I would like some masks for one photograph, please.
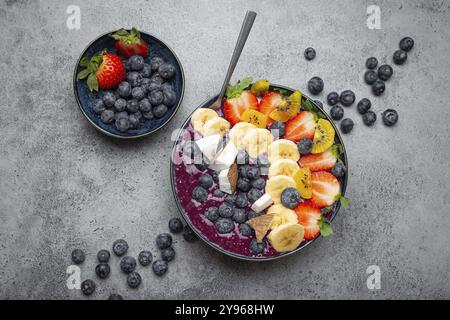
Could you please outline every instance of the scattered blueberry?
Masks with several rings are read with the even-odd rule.
[[[183,230],[183,226],[184,228],[183,222],[178,218],[171,218],[169,221],[168,225],[170,232],[174,233],[175,234],[181,233]]]
[[[354,126],[354,123],[352,119],[347,118],[343,120],[342,121],[340,125],[340,126],[342,133],[346,134],[351,132]]]
[[[246,180],[248,172],[250,170],[251,166],[249,165],[243,165],[239,167],[238,172],[240,178],[245,178]]]
[[[313,141],[309,138],[302,138],[297,145],[298,151],[303,155],[308,154],[311,152],[313,144]]]
[[[151,75],[151,66],[148,64],[144,64],[144,65],[141,71],[141,74],[143,78],[149,78]]]
[[[206,209],[204,213],[205,216],[209,221],[214,222],[220,217],[219,214],[219,209],[215,206],[211,206]],[[220,206],[226,205],[225,203]]]
[[[202,174],[199,179],[200,186],[201,186],[206,189],[208,189],[213,186],[214,182],[212,177],[210,174],[206,173],[204,174]]]
[[[111,91],[105,91],[104,93],[103,91],[102,99],[103,101],[105,106],[109,108],[113,107],[116,100],[116,98],[115,94]]]
[[[377,81],[378,77],[378,73],[373,70],[369,70],[365,72],[364,76],[364,80],[366,84],[370,85],[374,84]]]
[[[134,271],[127,275],[127,283],[129,287],[134,289],[139,287],[142,281],[142,279],[139,273]]]
[[[391,66],[386,64],[381,66],[378,69],[378,76],[380,80],[386,81],[390,79],[393,74],[393,70]]]
[[[396,111],[392,109],[387,109],[382,113],[382,117],[383,123],[387,126],[392,126],[396,124],[397,122],[399,117],[397,111]]]
[[[410,37],[406,37],[402,39],[399,44],[400,49],[406,52],[409,52],[414,46],[414,40]]]
[[[398,50],[394,52],[393,56],[393,60],[396,65],[401,65],[405,63],[407,59],[408,56],[406,52],[402,50]]]
[[[366,67],[371,70],[375,69],[376,68],[378,64],[378,60],[374,57],[371,57],[366,60]]]
[[[260,177],[261,172],[259,168],[257,167],[251,167],[247,172],[247,173],[246,177],[251,180],[254,180]]]
[[[161,251],[161,256],[163,260],[168,262],[172,261],[175,257],[175,250],[171,247],[168,248]]]
[[[285,124],[282,122],[276,121],[271,124],[269,129],[275,137],[281,138],[285,133]]]
[[[226,194],[219,189],[217,189],[213,191],[213,195],[216,197],[222,197]]]
[[[113,252],[118,256],[122,256],[123,255],[127,252],[129,247],[127,242],[125,240],[121,239],[114,241],[112,248]]]
[[[252,181],[251,182],[252,187],[257,189],[262,190],[265,188],[266,183],[265,179],[261,178],[257,178],[259,179],[256,179]]]
[[[309,61],[314,59],[316,56],[316,51],[311,47],[309,47],[305,49],[304,54],[305,59]]]
[[[337,104],[339,101],[339,94],[336,92],[330,92],[327,96],[327,103],[332,106]]]
[[[319,77],[312,77],[308,82],[308,89],[313,95],[317,95],[322,92],[324,87],[324,83],[323,80]]]
[[[164,63],[164,60],[162,58],[158,57],[154,57],[150,60],[151,70],[154,71],[158,71],[159,67]]]
[[[154,106],[161,104],[163,102],[164,98],[163,92],[161,91],[153,90],[155,91],[151,91],[148,97],[149,98],[149,102]]]
[[[239,230],[242,235],[247,237],[252,235],[252,232],[253,230],[251,226],[245,223],[243,223],[239,225]]]
[[[88,280],[84,280],[81,284],[81,290],[84,295],[89,296],[94,293],[95,289],[96,289],[96,285],[94,281],[90,279],[86,279]]]
[[[170,234],[166,233],[161,233],[163,234],[159,234],[156,238],[156,243],[159,249],[165,249],[171,246],[172,244],[172,237]]]
[[[192,198],[197,201],[200,202],[204,202],[207,200],[208,196],[208,192],[203,187],[199,186],[198,186],[194,188],[192,192]]]
[[[265,245],[264,243],[260,243],[255,239],[253,239],[250,244],[250,249],[252,253],[256,255],[261,254],[263,253],[265,249]]]
[[[215,227],[218,233],[221,234],[226,234],[232,232],[234,229],[234,223],[231,219],[227,218],[219,218],[215,223]]]
[[[127,101],[124,99],[122,98],[120,98],[116,100],[114,104],[114,110],[117,112],[121,112],[125,110],[127,106]]]
[[[357,105],[357,109],[360,114],[365,114],[371,107],[371,101],[369,99],[365,98],[364,98],[360,100]]]
[[[377,116],[376,116],[375,112],[371,111],[366,111],[368,112],[364,114],[362,118],[364,124],[368,126],[372,126],[376,121],[377,120]]]
[[[167,272],[168,268],[168,264],[166,261],[162,260],[157,260],[153,262],[152,267],[154,273],[158,276],[162,276]]]
[[[372,87],[372,91],[374,94],[374,95],[378,96],[382,95],[385,91],[385,83],[381,80],[377,80],[373,83]]]
[[[341,106],[337,105],[334,105],[330,110],[330,114],[332,119],[337,121],[342,119],[344,115],[344,110]]]
[[[222,203],[219,207],[218,209],[218,213],[220,217],[225,218],[230,218],[233,216],[234,212],[234,208],[230,205],[226,203]]]
[[[130,128],[130,124],[128,118],[121,118],[116,120],[115,125],[118,130],[122,132],[126,132]]]
[[[340,101],[342,105],[347,106],[351,106],[355,101],[355,95],[353,91],[349,90],[346,90],[342,92],[340,96]]]
[[[171,78],[175,75],[175,68],[172,64],[168,63],[164,63],[160,65],[158,69],[158,73],[160,74],[163,79],[167,80]]]
[[[175,91],[172,89],[167,89],[163,91],[164,100],[163,98],[163,104],[170,107],[174,105],[176,105],[175,104],[177,100]]]
[[[128,274],[129,273],[135,270],[136,266],[136,259],[130,256],[126,256],[122,258],[120,262],[120,267],[123,272]]]
[[[143,69],[145,64],[143,56],[135,55],[133,56],[132,56],[128,59],[131,71],[139,71]]]
[[[95,268],[95,272],[98,277],[102,279],[104,279],[108,277],[110,273],[110,266],[106,263],[99,263]]]
[[[239,177],[237,181],[237,189],[241,191],[246,192],[250,190],[251,186],[249,179],[243,177]],[[248,171],[247,172],[248,174]]]
[[[230,205],[233,205],[235,203],[237,196],[238,195],[233,194],[229,194],[225,197],[224,202]]]
[[[134,87],[131,94],[132,98],[136,99],[140,101],[141,100],[145,97],[145,93],[141,86],[137,86],[139,87]]]
[[[168,109],[166,105],[162,104],[160,104],[153,108],[152,112],[156,118],[161,118],[167,113]]]
[[[141,266],[149,266],[153,259],[152,253],[149,251],[141,251],[138,256],[138,261]]]
[[[236,198],[236,199],[235,203],[236,207],[241,208],[245,208],[247,206],[248,202],[247,198],[246,193],[242,192],[239,192]]]
[[[183,238],[188,242],[193,242],[197,237],[194,231],[187,225],[184,226],[183,234]]]
[[[139,101],[136,99],[134,98],[129,100],[125,103],[125,107],[128,112],[133,113],[138,111],[139,107]],[[115,110],[118,111],[125,111],[123,110]],[[138,88],[134,88],[133,90],[136,89]]]
[[[94,103],[92,108],[95,114],[101,114],[106,108],[106,107],[102,99],[96,99]]]
[[[108,298],[107,300],[124,300],[123,297],[119,294],[111,294]]]
[[[131,93],[131,88],[132,90],[130,83],[124,81],[120,83],[117,89],[118,94],[123,98],[127,98],[129,97]]]
[[[250,203],[254,203],[256,201],[260,198],[261,198],[263,194],[261,190],[256,188],[252,188],[247,194],[247,197]]]
[[[286,208],[293,209],[299,204],[302,199],[301,198],[299,193],[296,188],[287,188],[285,189],[284,189],[281,195],[281,202]]]
[[[129,72],[127,75],[127,82],[133,87],[137,87],[141,85],[142,81],[142,75],[138,72]],[[131,90],[130,93],[131,95]]]
[[[243,223],[247,221],[247,215],[244,209],[239,208],[235,208],[237,209],[234,209],[234,213],[232,217],[233,221],[234,221],[237,223]]]
[[[344,164],[341,162],[337,162],[333,167],[331,171],[331,172],[335,177],[340,178],[344,176],[346,172],[346,168]]]
[[[110,257],[110,252],[104,248],[97,253],[97,258],[100,263],[107,263],[109,261]]]
[[[130,129],[134,129],[138,128],[139,124],[139,117],[135,112],[128,117],[129,123],[129,127]]]
[[[80,249],[74,249],[71,254],[71,258],[73,262],[74,263],[78,265],[79,264],[83,263],[85,260],[85,253]]]

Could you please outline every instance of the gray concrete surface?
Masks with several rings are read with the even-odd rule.
[[[1,0],[0,5],[0,283],[0,298],[39,299],[82,299],[80,291],[66,289],[66,268],[70,263],[70,251],[80,246],[89,254],[82,268],[82,278],[94,277],[95,253],[102,248],[110,248],[112,241],[123,236],[130,243],[132,255],[147,247],[155,252],[154,236],[167,229],[167,220],[178,215],[169,184],[170,135],[196,106],[219,89],[246,8],[259,12],[254,27],[235,73],[235,79],[250,75],[305,90],[307,79],[319,74],[325,81],[325,91],[354,89],[358,98],[370,97],[378,114],[387,107],[399,110],[401,120],[395,128],[386,128],[379,120],[374,128],[365,128],[354,106],[345,112],[356,121],[355,131],[344,137],[350,160],[350,177],[348,193],[352,206],[339,214],[334,224],[335,234],[327,239],[321,239],[297,255],[270,263],[253,264],[237,261],[215,252],[199,241],[191,245],[178,237],[175,245],[177,256],[165,278],[156,278],[150,269],[141,270],[144,281],[140,290],[128,290],[115,258],[112,263],[112,277],[106,281],[98,281],[98,289],[93,298],[103,299],[113,290],[133,299],[175,298],[300,299],[450,298],[449,193],[450,112],[449,103],[450,2],[446,0],[382,1],[165,1],[51,1]],[[72,70],[82,49],[96,36],[116,28],[132,25],[161,37],[176,51],[184,66],[186,75],[186,95],[180,111],[167,127],[151,137],[137,141],[120,141],[107,138],[93,129],[78,110],[72,90]],[[388,62],[401,37],[412,35],[417,43],[405,66],[397,67],[383,97],[374,99],[362,79],[365,59],[373,55]],[[71,31],[66,28],[66,8],[70,3],[81,7],[81,30]],[[366,25],[366,9],[371,3],[381,7],[382,30],[369,30]],[[366,267],[377,264],[381,269],[381,290],[370,291],[366,285]],[[302,55],[307,46],[316,47],[317,59],[307,64]]]

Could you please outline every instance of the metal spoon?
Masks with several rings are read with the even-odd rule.
[[[212,104],[209,108],[216,110],[220,108],[228,85],[235,68],[252,27],[257,14],[252,11],[247,11],[245,18],[243,22],[237,42],[235,46],[234,50],[227,72],[223,85],[218,97]]]

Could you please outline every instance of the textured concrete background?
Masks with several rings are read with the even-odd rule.
[[[397,67],[384,96],[372,99],[377,114],[389,107],[399,110],[400,121],[395,128],[386,128],[379,120],[373,129],[365,127],[353,106],[345,111],[356,123],[355,130],[344,138],[348,152],[351,171],[348,192],[352,207],[339,214],[334,224],[335,234],[327,239],[320,239],[299,254],[275,262],[254,264],[237,261],[217,253],[199,241],[191,245],[178,236],[175,245],[178,255],[164,278],[155,277],[150,268],[142,269],[143,285],[136,291],[127,289],[124,276],[118,271],[118,259],[112,259],[112,275],[108,281],[97,281],[98,289],[93,298],[102,299],[115,290],[128,298],[231,298],[304,299],[327,298],[450,298],[449,194],[450,110],[449,105],[450,0],[381,1],[174,1],[51,1],[1,0],[0,8],[0,298],[42,299],[49,298],[77,299],[82,297],[79,291],[68,290],[65,285],[71,250],[80,246],[89,254],[82,268],[82,278],[94,277],[95,253],[102,248],[109,248],[114,239],[125,237],[134,255],[144,248],[157,253],[153,238],[167,229],[167,220],[178,215],[170,188],[169,173],[170,135],[196,106],[219,89],[246,9],[259,12],[254,27],[235,73],[235,79],[250,75],[305,90],[307,80],[317,74],[325,80],[325,92],[354,89],[358,99],[372,94],[362,80],[365,59],[373,55],[388,63],[402,36],[411,35],[417,42],[405,66]],[[137,141],[120,141],[107,138],[92,128],[79,111],[72,90],[72,70],[81,50],[97,35],[124,26],[133,26],[158,36],[174,48],[186,70],[186,94],[180,111],[167,127],[151,137]],[[380,5],[382,17],[382,30],[369,30],[366,25],[366,7],[371,4]],[[381,267],[381,290],[371,291],[366,288],[366,268],[373,263]],[[80,5],[82,18],[80,31],[69,31],[66,26],[68,4]],[[302,55],[307,46],[315,47],[319,55],[307,64]]]

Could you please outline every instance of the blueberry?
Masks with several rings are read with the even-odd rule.
[[[208,189],[213,186],[214,182],[212,177],[210,174],[206,173],[204,174],[202,174],[199,179],[200,186],[201,186],[206,189]]]
[[[298,151],[303,155],[308,154],[311,152],[313,144],[313,141],[309,138],[302,138],[297,145]]]
[[[357,109],[360,114],[365,114],[371,107],[371,101],[369,99],[365,98],[364,98],[360,100],[357,105]]]
[[[284,189],[281,195],[281,203],[286,207],[290,209],[294,209],[300,202],[302,200],[300,195],[296,188],[287,188],[285,189]]]
[[[129,247],[127,242],[125,240],[121,239],[114,241],[112,248],[113,252],[118,256],[122,256],[123,255],[127,252]]]
[[[235,203],[236,207],[241,208],[245,208],[247,206],[248,202],[248,200],[246,194],[243,192],[239,192],[236,198],[236,199]]]
[[[263,253],[265,249],[265,245],[264,243],[260,243],[255,239],[253,239],[250,244],[250,250],[253,254],[258,255]]]
[[[251,182],[252,187],[257,189],[262,190],[265,188],[266,182],[263,178],[259,178],[254,180]]]
[[[124,64],[125,69],[127,72],[131,70],[131,68],[130,64],[128,60],[126,60],[125,59]]]
[[[247,172],[247,178],[251,180],[254,180],[260,177],[261,172],[259,168],[257,167],[251,167]]]
[[[391,66],[386,64],[381,66],[378,69],[378,76],[380,80],[386,81],[390,79],[393,74],[393,70]]]
[[[170,218],[168,225],[170,232],[174,233],[175,234],[181,233],[183,230],[183,226],[184,228],[183,222],[178,218],[172,218],[171,220]]]
[[[167,90],[174,90],[172,84],[168,82],[166,82],[162,84],[161,87],[161,91],[165,92],[163,91]]]
[[[364,124],[368,126],[371,126],[376,122],[377,118],[376,114],[372,111],[366,111],[368,112],[364,114],[362,118]]]
[[[163,82],[164,84],[164,80],[159,74],[155,74],[153,75],[152,75],[150,79],[150,83],[155,83],[159,85],[160,87],[161,88],[162,88]],[[163,91],[162,90],[162,89],[159,90]],[[150,91],[152,91],[151,89]]]
[[[239,167],[238,172],[240,178],[247,178],[248,171],[250,170],[251,166],[249,165],[244,165]]]
[[[120,83],[117,89],[118,94],[123,98],[127,98],[129,97],[131,93],[131,88],[132,90],[130,83],[124,81]]]
[[[168,268],[168,264],[166,261],[162,260],[157,260],[153,262],[152,267],[154,273],[158,276],[162,276],[167,272]]]
[[[229,194],[225,197],[224,202],[230,205],[233,205],[235,203],[237,196],[238,195],[233,194]]]
[[[158,73],[160,74],[163,79],[167,80],[171,78],[175,75],[175,68],[172,64],[168,63],[164,63],[160,65],[158,69]]]
[[[134,257],[128,256],[126,256],[122,258],[120,262],[120,267],[123,272],[128,274],[129,273],[135,270],[136,266],[136,260]]]
[[[378,78],[378,73],[373,70],[369,70],[365,72],[364,76],[364,80],[366,84],[371,85],[375,83]]]
[[[233,221],[234,221],[237,223],[243,223],[247,221],[247,215],[244,209],[238,208],[236,208],[232,217]]]
[[[396,124],[397,122],[399,117],[397,111],[396,111],[392,109],[387,109],[382,113],[382,117],[383,123],[387,126],[392,126]]]
[[[152,111],[148,111],[150,112],[144,113],[142,114],[144,118],[149,120],[154,119],[154,116]]]
[[[125,106],[127,111],[131,113],[137,112],[139,108],[139,104],[140,104],[138,100],[134,98],[127,101]],[[136,89],[135,87],[133,90]],[[123,111],[122,109],[121,111]]]
[[[143,69],[145,64],[144,59],[142,56],[136,55],[132,55],[128,60],[130,67],[131,70],[134,71],[139,71]]]
[[[245,192],[249,191],[251,187],[249,179],[243,177],[239,177],[237,181],[237,189],[241,191]],[[247,172],[248,174],[248,171]]]
[[[199,186],[198,186],[194,188],[192,192],[192,198],[197,201],[200,202],[204,202],[207,200],[208,196],[208,192],[203,187]]]
[[[414,40],[410,37],[406,37],[402,39],[399,44],[400,49],[406,52],[409,52],[414,46]]]
[[[252,188],[247,194],[247,197],[250,203],[253,203],[259,199],[263,194],[261,190],[256,188]]]
[[[151,75],[151,66],[148,64],[144,64],[144,65],[141,71],[141,74],[143,78],[149,78]]]
[[[251,226],[245,223],[243,223],[239,225],[239,230],[242,235],[247,237],[252,235],[252,232],[253,230]]]
[[[322,79],[319,77],[312,77],[308,82],[308,89],[312,95],[317,95],[322,92],[324,87],[324,83]]]
[[[372,91],[374,94],[374,95],[378,96],[382,95],[385,91],[385,84],[384,82],[380,80],[376,80],[373,84],[372,87]]]
[[[96,289],[96,285],[94,281],[90,279],[86,279],[88,280],[84,280],[81,284],[81,290],[84,295],[89,296],[94,293],[95,289]]]
[[[394,52],[393,56],[393,60],[396,65],[401,65],[405,63],[407,59],[408,56],[406,52],[402,50],[398,50]]]
[[[128,117],[129,125],[129,126],[131,129],[135,129],[139,127],[139,123],[140,119],[138,115],[135,112]]]
[[[97,253],[97,258],[99,262],[103,263],[107,263],[109,261],[110,257],[110,252],[104,248]]]
[[[247,216],[248,220],[250,220],[259,216],[263,215],[264,213],[265,212],[260,212],[258,213],[252,210],[248,212]]]
[[[111,123],[114,119],[114,111],[112,110],[104,110],[101,114],[100,118],[103,123]]]
[[[346,172],[346,168],[344,164],[340,162],[337,162],[333,167],[331,171],[331,172],[335,177],[340,178],[344,176]]]
[[[163,92],[161,91],[153,90],[155,91],[151,91],[148,96],[149,102],[154,106],[161,104],[163,102],[164,98]]]
[[[109,108],[113,107],[116,100],[116,98],[115,94],[111,91],[105,91],[102,96],[102,99],[105,106]]]
[[[201,162],[196,160],[195,163],[196,168],[201,171],[203,171],[207,169],[208,168],[208,164],[202,159],[202,161]]]
[[[127,283],[129,287],[134,289],[139,287],[142,281],[142,279],[139,273],[137,272],[131,272],[127,277]]]
[[[83,263],[85,260],[85,253],[80,249],[74,249],[71,254],[71,258],[73,262],[74,263],[78,265],[79,264]]]
[[[355,95],[353,91],[349,90],[346,90],[342,92],[340,96],[340,101],[342,105],[347,106],[351,106],[355,101]]]
[[[234,212],[234,208],[230,205],[226,203],[222,203],[219,207],[218,209],[218,213],[220,217],[225,218],[230,218],[233,216]]]
[[[185,225],[183,232],[183,237],[187,242],[191,242],[195,241],[197,237],[194,231],[187,225]]]
[[[215,206],[211,206],[205,210],[204,215],[209,221],[214,222],[220,217],[219,214],[219,209]],[[226,205],[225,203],[220,206]]]
[[[141,251],[138,256],[138,261],[141,266],[149,266],[153,259],[152,253],[149,251]]]
[[[127,101],[125,99],[121,98],[120,98],[116,100],[114,104],[114,111],[119,112],[121,112],[125,110],[127,106]]]
[[[104,279],[108,277],[110,273],[110,266],[106,263],[99,263],[95,268],[95,272],[98,277],[102,279]]]
[[[141,86],[137,86],[139,87],[134,87],[131,94],[132,98],[139,100],[141,100],[145,97],[145,93]]]
[[[141,74],[138,72],[129,72],[127,75],[127,80],[132,87],[137,87],[141,85],[142,79],[143,79]],[[131,90],[130,93],[131,95]]]
[[[143,78],[141,82],[141,85],[140,86],[144,92],[144,94],[148,94],[150,90],[149,89],[150,83],[151,85],[151,80],[147,78]]]
[[[339,94],[336,92],[330,92],[327,96],[327,103],[332,106],[336,105],[339,101]]]
[[[232,232],[234,229],[234,223],[231,219],[227,218],[219,218],[215,223],[215,227],[217,232],[220,234],[226,234]]]
[[[168,109],[166,105],[162,104],[155,106],[152,110],[153,113],[156,118],[161,118],[167,113]]]
[[[378,60],[374,57],[371,57],[366,60],[366,67],[371,70],[375,69],[376,68],[378,64]]]
[[[161,251],[161,256],[163,260],[168,262],[172,261],[175,257],[175,250],[171,247],[168,248]]]
[[[271,124],[269,128],[273,136],[280,138],[285,135],[285,124],[282,122],[276,121]]]
[[[162,91],[162,85],[160,83],[153,81],[153,82],[151,81],[148,85],[148,90],[149,92],[156,91]]]
[[[124,300],[122,296],[119,294],[113,294],[109,295],[109,296],[107,300]]]
[[[352,119],[347,118],[343,120],[342,121],[340,125],[340,126],[342,133],[346,134],[351,132],[354,126],[354,123]]]
[[[226,194],[219,189],[217,189],[213,191],[213,195],[216,197],[222,197]]]
[[[337,105],[335,106],[333,106],[330,110],[330,114],[332,119],[337,121],[343,118],[344,114],[344,110],[341,106]]]
[[[135,116],[136,116],[137,119],[140,120],[142,119],[142,114],[139,110],[133,113],[131,114]]]
[[[117,120],[122,118],[127,119],[128,119],[128,113],[125,111],[121,112],[118,112],[114,114],[114,119]]]
[[[115,123],[116,128],[121,132],[126,132],[130,128],[130,124],[128,118],[119,118],[121,119],[117,119]]]
[[[164,100],[163,98],[163,104],[170,107],[174,105],[175,105],[176,101],[177,100],[175,91],[172,89],[167,89],[163,91]]]
[[[101,114],[106,108],[106,107],[102,99],[96,99],[92,107],[93,111],[97,114]]]
[[[165,249],[171,246],[172,244],[172,237],[170,234],[166,233],[161,233],[163,234],[159,234],[156,239],[156,243],[159,249]]]
[[[311,47],[309,47],[305,49],[304,54],[305,59],[309,61],[314,59],[316,56],[316,51]]]
[[[154,57],[150,60],[151,70],[154,71],[158,71],[159,67],[164,63],[164,60],[162,58],[158,57]]]

